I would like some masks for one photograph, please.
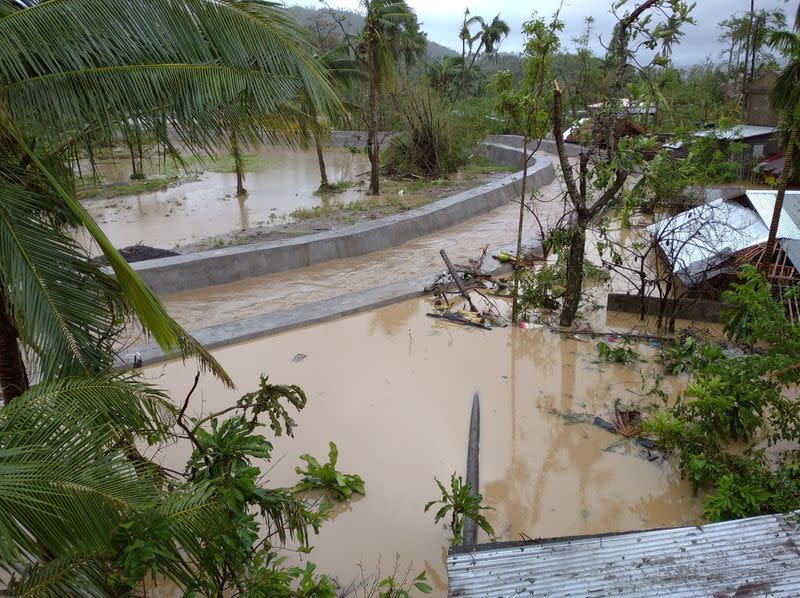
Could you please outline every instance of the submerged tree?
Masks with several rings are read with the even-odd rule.
[[[691,7],[680,0],[646,0],[619,18],[610,51],[614,76],[605,109],[596,118],[594,134],[595,147],[582,146],[579,153],[577,179],[564,143],[562,98],[563,92],[556,81],[553,88],[553,133],[566,188],[566,196],[572,211],[572,220],[561,240],[566,249],[566,278],[562,309],[559,322],[561,326],[571,326],[577,315],[583,288],[586,233],[591,223],[603,213],[618,196],[634,167],[642,163],[642,154],[637,146],[639,142],[621,137],[620,124],[627,116],[621,101],[631,57],[638,48],[656,49],[666,36],[675,37],[675,30],[691,20],[689,14]],[[653,14],[666,16],[670,25],[650,25]],[[622,8],[627,2],[617,2],[614,9]]]

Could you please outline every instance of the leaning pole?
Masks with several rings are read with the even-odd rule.
[[[467,456],[466,481],[470,486],[472,493],[477,494],[479,491],[479,454],[480,432],[480,403],[479,394],[477,391],[474,396],[471,413],[468,441]],[[462,545],[466,546],[475,545],[477,542],[477,527],[475,521],[467,516],[464,525],[462,540]]]

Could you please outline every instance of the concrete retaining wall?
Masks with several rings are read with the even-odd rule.
[[[693,301],[687,300],[678,306],[677,317],[681,319],[696,320],[714,323],[722,323],[721,313],[724,305],[717,301],[701,300]],[[641,299],[638,295],[616,294],[608,294],[607,310],[639,314],[641,309]],[[645,314],[651,316],[657,316],[660,309],[660,299],[652,297],[645,297]],[[673,300],[667,300],[665,314],[670,314],[673,308]]]
[[[425,287],[436,280],[436,274],[431,274],[337,297],[301,305],[297,307],[268,313],[192,331],[192,336],[208,349],[214,349],[311,325],[317,324],[379,308],[399,302],[423,296]],[[166,355],[153,341],[130,350],[129,357],[137,353],[141,355],[143,365],[159,362],[178,355]],[[122,367],[130,367],[131,363],[121,361],[118,365]]]
[[[135,263],[131,265],[156,294],[166,294],[238,281],[250,277],[285,271],[308,266],[329,260],[358,256],[401,244],[409,240],[444,229],[502,206],[516,197],[522,174],[518,172],[495,181],[405,213],[374,221],[361,223],[333,231],[318,233],[297,238],[232,247]],[[552,163],[547,158],[539,158],[529,166],[528,184],[537,187],[553,181],[555,176]],[[486,145],[485,153],[494,160],[516,167],[522,163],[521,153],[514,147],[495,143]]]
[[[485,141],[487,143],[504,145],[520,149],[523,147],[523,137],[520,135],[489,135]],[[538,142],[540,150],[553,154],[557,154],[556,143],[551,139],[543,139]],[[565,143],[566,152],[569,157],[574,157],[579,155],[581,148],[579,145],[571,143]],[[531,141],[531,145],[536,146]]]

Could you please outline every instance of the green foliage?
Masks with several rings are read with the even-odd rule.
[[[464,525],[466,518],[472,519],[490,538],[494,539],[494,530],[481,511],[486,510],[493,510],[493,508],[482,505],[483,496],[478,492],[473,490],[469,483],[464,483],[463,478],[453,473],[451,477],[449,491],[439,480],[435,479],[441,493],[441,498],[428,502],[424,508],[425,513],[435,505],[442,505],[435,514],[436,524],[450,513],[450,521],[449,526],[452,533],[451,545],[455,546],[461,543]]]
[[[420,86],[404,86],[397,94],[393,94],[395,109],[402,123],[401,131],[391,139],[385,153],[384,161],[386,172],[393,175],[432,178],[437,178],[455,171],[465,160],[467,151],[471,150],[478,139],[474,134],[463,137],[456,137],[454,126],[458,118],[450,109],[445,100],[439,97],[428,88]],[[461,133],[470,133],[465,128],[461,128]]]
[[[631,340],[626,337],[621,344],[612,346],[604,341],[600,341],[597,346],[598,358],[600,362],[611,362],[629,365],[640,360],[640,355],[631,345]]]
[[[563,269],[555,265],[546,264],[522,275],[519,280],[519,294],[518,305],[520,317],[524,320],[530,318],[532,309],[557,309],[559,304],[558,299],[563,293],[564,275]]]
[[[673,344],[663,346],[661,352],[661,360],[665,373],[672,374],[691,373],[708,369],[713,362],[724,358],[724,354],[720,346],[708,341],[701,341],[693,336],[687,336],[683,339],[676,339]]]
[[[410,598],[410,592],[393,576],[380,580],[377,598]],[[426,594],[431,592],[432,588],[427,582],[426,572],[422,571],[412,580],[411,585],[421,593]]]
[[[762,350],[725,359],[720,348],[688,338],[665,351],[662,360],[668,370],[690,372],[690,382],[671,408],[652,414],[644,423],[645,430],[653,434],[662,447],[677,454],[681,471],[690,481],[695,491],[705,490],[704,515],[712,521],[790,510],[800,507],[800,469],[794,447],[800,439],[800,407],[790,391],[797,382],[800,359],[800,327],[787,321],[782,305],[774,299],[769,286],[753,268],[745,268],[738,283],[723,295],[729,309],[726,322],[728,335],[749,343],[758,343]],[[747,442],[745,451],[730,449],[733,441]]]
[[[307,466],[305,470],[300,467],[296,467],[296,473],[302,476],[300,482],[294,486],[294,490],[299,492],[314,489],[323,489],[336,499],[341,501],[350,498],[353,493],[364,495],[365,491],[364,483],[360,476],[353,474],[345,474],[335,470],[338,458],[338,450],[334,442],[329,442],[329,462],[321,466],[316,458],[308,454],[301,455],[300,459],[306,462]]]
[[[281,404],[280,399],[284,399],[298,411],[302,410],[307,403],[307,398],[303,390],[295,385],[277,385],[269,384],[267,376],[261,375],[259,381],[259,390],[243,395],[237,403],[240,408],[250,410],[254,422],[262,413],[266,413],[269,419],[270,428],[276,436],[281,436],[284,432],[288,437],[293,437],[293,431],[297,423],[292,419],[285,407]]]

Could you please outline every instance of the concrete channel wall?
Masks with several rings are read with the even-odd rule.
[[[721,323],[724,304],[718,301],[700,300],[682,302],[676,307],[673,300],[668,299],[665,303],[665,315],[668,316],[675,309],[677,317],[681,319],[717,323]],[[621,294],[610,293],[607,299],[607,310],[612,311],[639,314],[642,306],[642,299],[639,295]],[[657,316],[660,310],[661,299],[653,297],[644,297],[645,314],[649,316]]]
[[[521,135],[491,135],[486,138],[485,143],[490,144],[496,144],[510,146],[518,149],[522,149],[524,140]],[[538,145],[540,150],[553,154],[557,153],[556,145],[553,139],[541,139],[541,140],[529,142],[529,149],[534,148]],[[581,146],[573,143],[564,143],[566,151],[568,157],[575,157],[579,155],[581,150]]]
[[[399,245],[412,239],[444,229],[488,212],[509,202],[517,196],[523,173],[517,172],[501,179],[457,194],[411,211],[378,220],[296,238],[250,244],[134,263],[132,266],[155,293],[161,295],[234,282],[251,277],[297,269],[330,260],[357,256]],[[482,144],[482,153],[491,159],[513,167],[522,167],[522,154],[518,148],[497,142],[488,141]],[[529,165],[528,184],[536,187],[551,183],[556,176],[550,159],[539,157]],[[342,132],[342,136],[349,139],[352,132]]]

